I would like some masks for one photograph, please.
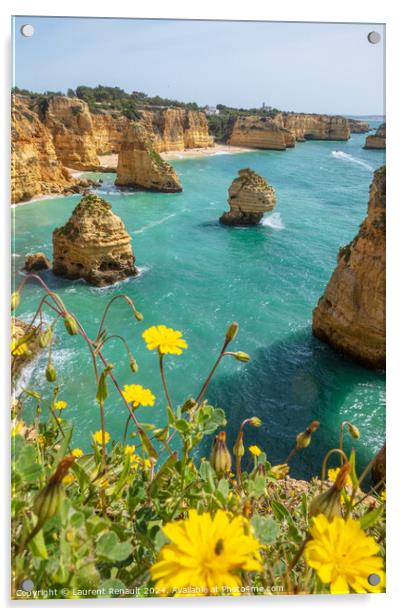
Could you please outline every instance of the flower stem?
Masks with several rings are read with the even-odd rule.
[[[230,341],[225,339],[225,341],[217,359],[212,368],[199,393],[196,399],[197,404],[200,404],[205,393],[216,370],[221,360]]]
[[[173,407],[169,394],[167,387],[164,370],[163,359],[164,361],[164,355],[161,353],[159,353],[159,365],[161,377],[162,382],[167,401],[170,408],[173,412]]]

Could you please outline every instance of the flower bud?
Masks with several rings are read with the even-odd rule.
[[[183,412],[187,412],[193,409],[197,404],[196,400],[193,398],[189,398],[189,399],[185,401],[181,408],[182,413]]]
[[[245,452],[243,440],[243,434],[242,430],[240,430],[237,437],[235,444],[233,448],[233,452],[236,458],[240,458],[243,457]]]
[[[251,417],[249,423],[254,427],[260,427],[262,423],[261,419],[256,416],[252,416],[254,417]]]
[[[58,465],[56,471],[49,480],[48,484],[36,495],[33,507],[34,512],[38,518],[37,524],[41,526],[50,518],[57,514],[59,510],[65,495],[65,492],[62,483],[67,474],[69,469],[75,460],[75,456],[71,455],[62,459]]]
[[[355,425],[348,423],[348,427],[350,435],[355,439],[359,439],[360,437],[360,432],[358,428]]]
[[[96,400],[100,403],[104,402],[107,398],[108,396],[108,392],[106,380],[107,372],[108,372],[106,367],[101,374],[99,378],[97,390],[96,395]]]
[[[75,318],[70,314],[68,312],[64,319],[64,323],[66,330],[67,331],[69,335],[76,335],[78,332],[78,327]]]
[[[20,293],[17,291],[16,291],[11,294],[11,311],[14,311],[18,306],[20,302]]]
[[[321,513],[325,515],[329,521],[332,521],[334,517],[341,517],[342,513],[340,495],[340,493],[335,484],[327,490],[316,496],[310,504],[309,513],[309,517],[315,517]]]
[[[229,326],[227,330],[225,338],[225,342],[228,343],[232,341],[236,336],[239,328],[238,323],[234,321]]]
[[[226,433],[221,430],[215,438],[211,454],[211,464],[212,466],[218,474],[229,473],[231,469],[231,456],[226,444]]]
[[[288,464],[281,464],[271,467],[270,471],[271,473],[275,478],[279,480],[285,478],[289,473],[289,468]]]
[[[240,351],[232,353],[232,356],[237,360],[246,363],[250,361],[250,357],[247,353]]]
[[[309,446],[311,441],[311,434],[306,431],[299,433],[296,437],[296,445],[298,449],[300,449],[305,448]]]
[[[138,321],[142,321],[144,317],[143,317],[142,313],[141,313],[137,310],[134,308],[134,313],[135,317]]]
[[[133,356],[131,356],[130,359],[130,368],[133,373],[139,372],[138,371],[138,366],[137,362]]]
[[[54,382],[56,379],[56,372],[54,366],[49,362],[46,369],[45,375],[48,382]]]
[[[52,332],[51,328],[48,328],[40,334],[38,338],[38,342],[41,349],[47,347],[50,343],[52,339]]]

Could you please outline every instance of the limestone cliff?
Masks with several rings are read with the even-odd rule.
[[[80,170],[92,170],[100,165],[97,154],[92,117],[87,104],[80,99],[61,96],[53,96],[46,100],[42,114],[44,123],[52,134],[55,149],[59,159],[65,166]]]
[[[233,127],[231,135],[228,141],[229,145],[261,149],[280,150],[285,150],[287,146],[283,127],[279,127],[275,122],[264,116],[241,116],[236,119]]]
[[[119,152],[117,171],[117,177],[115,182],[117,186],[139,187],[162,192],[180,192],[182,189],[179,179],[173,167],[167,162],[163,160],[155,150],[146,130],[140,125],[136,124],[132,124],[127,131]]]
[[[386,123],[382,123],[378,128],[374,135],[368,135],[365,142],[364,149],[386,149]]]
[[[58,193],[75,183],[58,158],[50,131],[44,126],[35,112],[30,109],[26,98],[14,96],[12,100],[11,158],[11,198],[13,203],[28,200],[43,194]]]
[[[91,284],[98,286],[104,286],[136,274],[135,261],[131,246],[131,237],[127,232],[121,219],[112,212],[111,205],[96,195],[88,195],[83,198],[76,207],[67,223],[53,232],[53,270],[55,274],[71,279],[83,278]]]
[[[250,169],[246,168],[239,171],[239,176],[232,183],[228,190],[230,211],[223,214],[220,219],[221,223],[229,225],[254,225],[260,222],[265,212],[270,211],[275,207],[276,201],[275,190],[269,185],[265,179]]]
[[[158,151],[184,150],[190,148],[201,148],[213,146],[213,138],[209,135],[208,124],[205,114],[202,112],[177,108],[170,108],[150,111],[142,110],[142,117],[141,122],[144,126],[153,142],[153,148]]]
[[[386,177],[385,166],[376,171],[371,185],[367,217],[363,222],[358,233],[352,242],[339,251],[337,266],[313,314],[313,334],[343,353],[372,368],[385,368],[385,257]]]
[[[369,132],[370,128],[369,123],[365,121],[354,119],[348,119],[349,128],[351,133],[365,133]]]
[[[278,112],[272,117],[262,116],[239,116],[235,122],[228,143],[232,145],[263,149],[284,150],[288,147],[293,147],[296,141],[315,140],[346,140],[350,138],[350,128],[347,120],[340,116],[334,116],[313,114]]]

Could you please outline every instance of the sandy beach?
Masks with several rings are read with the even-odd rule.
[[[236,154],[249,151],[253,151],[252,149],[248,148],[233,146],[222,144],[216,144],[212,147],[204,148],[194,148],[190,149],[164,152],[160,152],[161,157],[165,160],[180,160],[190,158],[195,158],[219,155],[223,155]],[[115,168],[117,167],[118,154],[114,153],[115,154],[99,155],[100,165],[104,167]]]

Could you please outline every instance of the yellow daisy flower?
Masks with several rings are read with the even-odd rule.
[[[84,453],[80,448],[76,448],[71,451],[73,452],[71,452],[74,457],[78,458],[84,455]]]
[[[93,437],[96,443],[102,445],[102,431],[100,430],[93,434]],[[110,434],[107,432],[105,432],[105,444],[107,444],[110,440]]]
[[[313,524],[310,530],[312,538],[306,545],[304,553],[308,565],[315,570],[323,583],[330,585],[330,592],[334,594],[346,594],[352,590],[357,593],[378,592],[382,591],[384,584],[383,559],[377,555],[381,548],[372,537],[367,536],[361,528],[359,522],[350,518],[346,520],[336,516],[331,522],[322,514],[313,518]],[[378,585],[370,585],[369,578],[372,574],[378,575],[381,581]]]
[[[251,454],[258,457],[262,452],[262,450],[256,445],[251,445],[253,446],[249,446],[249,448],[248,448]]]
[[[156,326],[153,326],[145,331],[144,331],[142,335],[146,343],[148,349],[151,350],[157,349],[160,354],[174,354],[178,355],[182,354],[182,349],[189,348],[186,342],[182,337],[182,332],[174,330],[163,325]]]
[[[29,349],[26,343],[19,343],[18,339],[13,339],[11,342],[11,355],[15,357],[16,356],[21,356],[25,354]]]
[[[381,492],[380,496],[380,500],[383,502],[386,502],[386,489],[385,489]]]
[[[124,453],[127,455],[132,456],[134,454],[135,450],[135,445],[126,445],[124,449]]]
[[[75,481],[75,477],[72,473],[68,474],[62,479],[62,482],[64,486],[68,486],[69,485]]]
[[[125,385],[123,389],[123,395],[125,399],[128,403],[132,403],[134,407],[140,406],[153,406],[155,402],[155,397],[151,390],[143,388],[141,385],[135,384]]]
[[[156,582],[156,589],[165,594],[172,594],[174,588],[195,587],[200,588],[200,594],[221,594],[223,586],[239,586],[241,582],[240,571],[261,571],[260,543],[253,536],[248,520],[239,515],[232,519],[226,511],[218,510],[213,519],[209,512],[199,514],[193,508],[188,515],[188,519],[167,523],[163,528],[164,533],[171,542],[162,547],[157,561],[150,569],[152,579]]]
[[[63,410],[67,408],[68,404],[66,401],[60,400],[58,401],[56,401],[53,405],[53,409],[56,410]]]
[[[339,473],[340,469],[339,467],[335,468],[329,468],[328,471],[328,478],[331,482],[335,483],[337,477]],[[351,485],[352,485],[352,481],[350,476],[348,473],[346,481],[346,486]]]

